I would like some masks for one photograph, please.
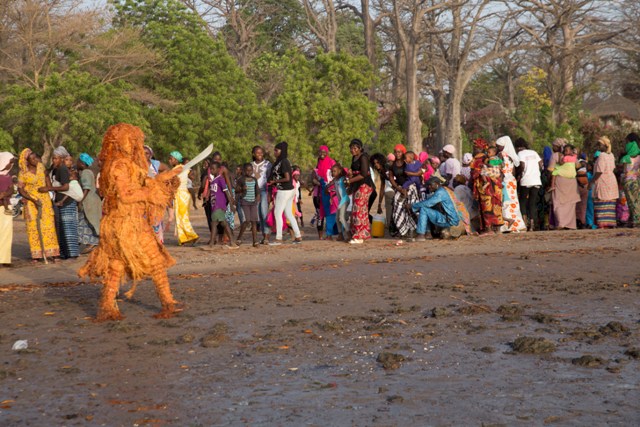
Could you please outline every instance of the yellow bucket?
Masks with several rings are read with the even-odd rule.
[[[384,237],[385,231],[385,215],[373,215],[371,227],[371,233],[372,237],[377,238]]]

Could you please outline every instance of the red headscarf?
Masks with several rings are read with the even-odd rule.
[[[401,144],[397,144],[394,148],[394,152],[399,151],[400,151],[404,154],[406,154],[407,150],[405,146]]]
[[[328,156],[329,150],[328,146],[324,146],[319,147],[319,151],[325,151],[328,155],[323,159],[318,158],[317,169],[318,176],[323,180],[327,182],[327,176],[332,167],[336,162]]]

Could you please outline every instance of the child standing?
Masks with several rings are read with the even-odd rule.
[[[349,205],[350,198],[347,192],[346,181],[346,174],[343,167],[338,162],[332,166],[331,171],[333,179],[331,183],[327,185],[333,187],[332,206],[335,202],[337,206],[337,224],[341,239],[347,242],[350,240],[347,216],[347,212]]]
[[[259,218],[258,215],[258,207],[260,203],[260,194],[256,178],[254,178],[252,163],[246,163],[243,167],[244,174],[238,181],[236,192],[238,196],[240,206],[243,213],[243,220],[237,240],[235,244],[240,244],[244,232],[249,225],[251,226],[252,238],[254,247],[258,247],[257,236],[257,231]]]
[[[234,249],[238,247],[232,241],[232,234],[226,219],[227,203],[235,210],[235,203],[226,183],[224,175],[222,174],[220,162],[215,161],[210,164],[210,192],[212,225],[211,230],[211,237],[208,245],[213,246],[217,244],[217,228],[219,223],[222,226],[224,235],[230,243],[229,248]]]

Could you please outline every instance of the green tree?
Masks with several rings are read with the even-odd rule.
[[[317,146],[328,145],[334,158],[343,162],[348,166],[351,158],[348,146],[351,139],[358,138],[368,145],[373,135],[372,129],[376,124],[376,105],[368,100],[365,94],[373,78],[367,57],[355,57],[340,53],[335,54],[321,53],[311,60],[296,52],[291,52],[279,58],[272,56],[262,59],[261,65],[266,68],[276,68],[285,78],[280,93],[273,97],[265,125],[274,139],[287,141],[290,145],[290,153],[295,161],[306,167],[313,165]]]
[[[73,153],[85,151],[96,155],[101,145],[102,137],[110,125],[121,122],[135,123],[145,129],[149,129],[139,105],[131,101],[125,91],[130,87],[124,83],[107,84],[85,72],[69,71],[63,74],[53,73],[45,81],[42,89],[19,84],[10,85],[6,87],[0,100],[0,126],[13,136],[14,148],[19,151],[26,147],[42,153],[46,163],[52,150],[62,144]]]
[[[144,111],[154,135],[152,143],[162,155],[176,148],[190,157],[211,143],[231,162],[246,161],[250,155],[250,147],[255,144],[259,121],[261,113],[253,85],[227,52],[223,43],[208,34],[200,17],[175,0],[118,0],[114,2],[117,11],[114,23],[120,26],[131,26],[140,30],[143,41],[164,56],[163,74],[150,76],[141,82],[144,87],[171,103],[149,103]]]

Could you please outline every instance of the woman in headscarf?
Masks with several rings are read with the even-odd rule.
[[[501,154],[504,162],[502,167],[503,179],[503,193],[502,212],[504,224],[501,228],[501,232],[519,232],[526,231],[527,227],[521,215],[517,189],[517,181],[515,177],[515,169],[520,166],[520,161],[510,136],[502,136],[495,142]]]
[[[80,173],[80,184],[82,188],[84,196],[82,201],[79,205],[79,242],[87,246],[82,253],[89,253],[99,242],[99,238],[100,222],[102,214],[102,202],[96,191],[95,178],[93,172],[90,168],[95,161],[88,153],[81,153],[77,162],[77,168]]]
[[[54,203],[55,224],[60,246],[60,254],[62,259],[77,258],[79,254],[78,231],[78,210],[76,200],[64,193],[70,189],[71,175],[69,170],[64,163],[66,158],[70,156],[68,152],[63,146],[59,146],[54,150],[52,160],[52,168],[50,172],[50,186],[41,187],[38,191],[45,193],[51,191],[55,192]]]
[[[26,148],[21,153],[19,159],[19,192],[26,201],[23,208],[25,222],[32,259],[34,263],[46,257],[55,259],[60,256],[59,246],[55,226],[54,214],[52,202],[48,192],[40,192],[39,189],[49,185],[44,166],[39,160],[37,154]],[[39,216],[37,210],[42,210]]]
[[[555,189],[551,193],[551,203],[553,211],[553,224],[559,229],[576,229],[576,204],[580,202],[580,196],[578,190],[577,180],[574,178],[567,178],[557,175],[555,181]],[[559,159],[566,144],[566,140],[562,138],[557,138],[552,144],[553,154],[550,159],[547,168],[550,173],[554,170]],[[615,199],[613,208],[614,214],[614,223],[615,221]]]
[[[611,143],[608,137],[604,136],[598,139],[598,148],[601,152],[596,161],[594,167],[593,190],[595,217],[595,221],[598,228],[615,228],[617,224],[616,215],[616,204],[619,197],[619,191],[616,178],[614,173],[615,169],[615,157],[612,152],[611,147]]]
[[[325,237],[330,240],[336,235],[338,235],[338,231],[336,221],[336,213],[331,213],[331,197],[326,189],[327,183],[332,182],[331,170],[332,166],[337,162],[329,156],[329,147],[322,145],[318,151],[318,159],[316,168],[316,172],[319,179],[320,189],[321,205],[319,211],[319,225],[324,218],[326,224]]]
[[[347,181],[350,191],[353,196],[353,203],[351,219],[351,233],[352,239],[348,242],[351,244],[361,244],[366,240],[371,239],[371,230],[369,218],[369,209],[368,205],[370,196],[373,191],[374,184],[370,172],[370,164],[369,157],[363,150],[363,143],[358,139],[353,139],[350,143],[349,147],[352,155],[351,174]]]
[[[395,160],[392,164],[389,171],[389,178],[392,186],[395,192],[393,203],[393,212],[392,216],[398,235],[402,238],[411,238],[417,226],[416,222],[417,218],[412,210],[405,206],[411,206],[420,201],[418,190],[415,185],[408,184],[408,177],[406,173],[406,168],[405,155],[407,151],[404,145],[399,144],[394,147],[395,156]]]
[[[635,133],[630,133],[626,138],[625,154],[621,159],[621,163],[624,168],[622,177],[624,189],[630,214],[630,219],[635,227],[640,227],[640,149],[639,145],[640,137]]]
[[[9,202],[6,207],[0,203],[0,264],[11,264],[11,254],[13,231],[13,217]],[[12,153],[6,152],[0,152],[0,198],[8,202],[12,195],[13,191],[13,182],[10,173],[15,159]]]
[[[460,175],[464,176],[466,179],[468,184],[469,181],[470,183],[471,175],[471,169],[470,165],[473,160],[473,155],[470,153],[466,153],[463,155],[462,162],[462,166],[460,171]]]
[[[502,178],[499,167],[488,167],[484,164],[487,157],[486,151],[489,147],[487,142],[483,139],[479,138],[473,141],[474,151],[474,158],[471,164],[471,177],[473,185],[473,191],[474,197],[478,202],[481,232],[485,235],[492,231],[497,232],[504,222],[502,215]]]
[[[182,245],[189,244],[193,246],[198,241],[199,237],[194,230],[191,224],[189,216],[189,210],[191,203],[191,195],[187,187],[188,175],[191,169],[184,169],[177,175],[180,180],[180,185],[175,195],[174,205],[175,219],[175,228],[178,239],[178,245]],[[169,165],[174,169],[182,166],[183,157],[181,153],[177,151],[172,151],[169,156]]]
[[[288,144],[285,142],[279,142],[274,149],[274,153],[276,160],[272,168],[268,184],[277,188],[274,204],[274,211],[276,230],[276,238],[274,242],[268,243],[273,246],[282,244],[284,223],[283,218],[283,213],[294,232],[294,239],[293,243],[302,243],[301,234],[295,217],[292,210],[295,193],[292,179],[293,171],[292,166],[288,158]]]

